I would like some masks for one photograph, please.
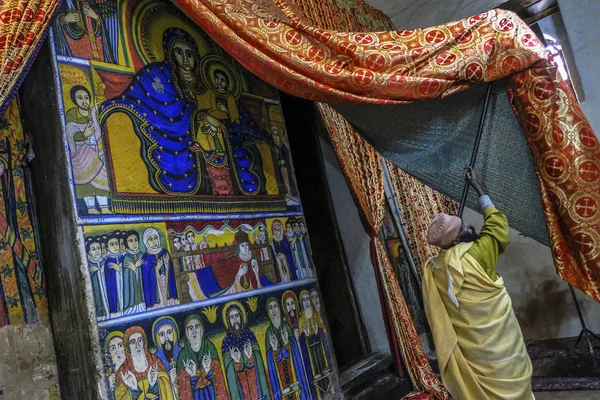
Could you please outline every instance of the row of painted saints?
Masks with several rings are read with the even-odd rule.
[[[211,246],[208,234],[201,239],[195,230],[191,227],[182,232],[172,232],[172,242],[175,253],[174,258],[164,246],[159,231],[149,227],[142,232],[140,246],[140,234],[135,230],[124,231],[116,230],[105,235],[87,236],[86,243],[88,265],[98,319],[105,319],[134,314],[158,308],[266,287],[279,283],[310,278],[314,276],[309,243],[303,219],[294,216],[286,221],[287,232],[284,234],[282,221],[276,220],[272,222],[272,237],[268,237],[265,225],[261,222],[254,229],[252,242],[248,233],[240,228],[235,234],[235,241],[231,246],[219,249]]]
[[[219,350],[206,335],[202,318],[196,314],[189,314],[181,326],[171,316],[163,316],[154,321],[151,331],[146,332],[141,326],[132,326],[123,331],[112,331],[106,336],[105,345],[108,367],[107,374],[111,390],[115,393],[116,399],[195,399],[266,400],[270,399],[299,400],[319,399],[333,388],[329,363],[330,350],[321,311],[318,292],[314,289],[300,291],[300,309],[295,292],[286,291],[280,300],[274,297],[268,298],[265,308],[270,322],[264,334],[264,342],[260,344],[257,338],[257,328],[251,330],[248,325],[245,307],[238,301],[227,303],[223,309],[223,322],[226,332]],[[214,320],[216,320],[216,310],[212,309]]]
[[[85,86],[75,85],[70,90],[70,98],[76,106],[66,112],[66,132],[70,150],[77,197],[84,200],[88,214],[110,214],[107,162],[102,144],[103,127],[110,116],[117,113],[125,113],[132,120],[134,130],[141,143],[141,156],[146,166],[149,184],[156,192],[172,195],[267,195],[265,170],[260,147],[268,146],[281,189],[286,196],[288,204],[298,204],[289,151],[279,127],[272,125],[269,133],[255,122],[232,92],[230,78],[236,74],[232,66],[222,58],[211,54],[210,77],[203,75],[198,47],[190,34],[179,28],[168,28],[163,35],[164,61],[144,66],[121,95],[95,106],[90,91]]]

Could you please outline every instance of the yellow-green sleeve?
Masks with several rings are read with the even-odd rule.
[[[510,242],[507,217],[493,206],[489,206],[484,209],[484,225],[480,233],[480,237],[476,240],[471,248],[468,252],[482,267],[490,278],[494,281],[499,278],[496,272],[496,266],[499,256]]]

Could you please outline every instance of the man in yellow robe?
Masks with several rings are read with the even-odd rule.
[[[479,195],[485,223],[479,235],[472,226],[464,224],[458,217],[441,214],[435,217],[428,231],[428,243],[442,248],[438,256],[430,260],[425,266],[423,276],[423,289],[425,310],[432,332],[443,382],[455,400],[526,400],[535,399],[531,389],[532,364],[526,350],[519,324],[513,312],[511,300],[505,288],[503,280],[495,271],[497,259],[509,243],[508,223],[506,217],[496,209],[479,185],[472,169],[468,169],[467,178]]]

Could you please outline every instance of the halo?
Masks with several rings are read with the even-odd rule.
[[[163,35],[165,30],[172,27],[177,27],[183,29],[191,35],[196,43],[201,57],[213,52],[217,51],[214,43],[205,32],[199,29],[197,25],[193,24],[182,12],[170,3],[147,0],[140,2],[133,12],[131,28],[131,32],[135,49],[141,60],[144,65],[154,62],[163,61],[165,57],[163,46]]]
[[[179,327],[176,322],[174,318],[170,316],[163,316],[155,320],[155,321],[152,326],[152,330],[151,331],[153,335],[153,339],[155,343],[156,347],[158,347],[157,341],[157,337],[154,337],[155,333],[155,328],[157,324],[159,321],[161,322],[165,320],[171,320],[176,331],[175,334],[176,336],[175,341],[179,340],[179,335],[180,337],[179,331]]]
[[[119,331],[112,331],[106,336],[105,341],[105,348],[108,352],[108,346],[111,340],[118,337],[119,338],[122,340],[124,339],[124,335],[123,332]]]
[[[229,330],[229,324],[227,320],[227,312],[230,306],[234,305],[238,306],[242,313],[242,316],[244,327],[247,323],[247,318],[246,311],[244,307],[241,302],[237,301],[231,301],[227,303],[226,303],[222,310],[222,317],[225,328],[226,326]]]
[[[240,97],[242,89],[241,79],[235,68],[230,63],[220,56],[214,55],[208,55],[210,56],[203,57],[201,61],[200,68],[204,82],[210,88],[214,90],[216,87],[214,80],[214,73],[216,69],[223,71],[227,76],[229,83],[228,91],[233,94],[233,95],[236,100]]]
[[[285,301],[286,297],[287,297],[291,296],[294,300],[295,301],[297,306],[299,306],[298,298],[294,292],[290,290],[287,291],[283,293],[281,301],[282,310],[286,310]]]
[[[312,298],[310,294],[309,290],[304,289],[299,293],[300,301],[301,302],[302,302],[302,298],[304,294],[307,294],[310,300],[311,306],[312,307],[314,308],[314,306],[312,302]],[[303,306],[300,302],[299,306],[301,309],[303,313],[304,311]]]

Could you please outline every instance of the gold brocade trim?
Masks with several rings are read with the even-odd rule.
[[[387,301],[393,325],[394,333],[398,339],[403,360],[406,367],[414,389],[423,392],[432,394],[437,399],[445,400],[450,398],[445,388],[436,376],[429,363],[417,334],[414,324],[396,275],[389,260],[387,251],[379,238],[375,237],[377,264],[384,296]]]
[[[167,214],[190,213],[220,213],[243,212],[282,211],[286,211],[286,203],[284,199],[270,200],[261,200],[244,198],[239,200],[225,199],[215,199],[205,200],[185,198],[187,199],[170,198],[164,202],[157,199],[148,200],[137,198],[128,198],[113,195],[111,199],[113,212],[117,213],[132,214],[159,214],[163,213]]]

